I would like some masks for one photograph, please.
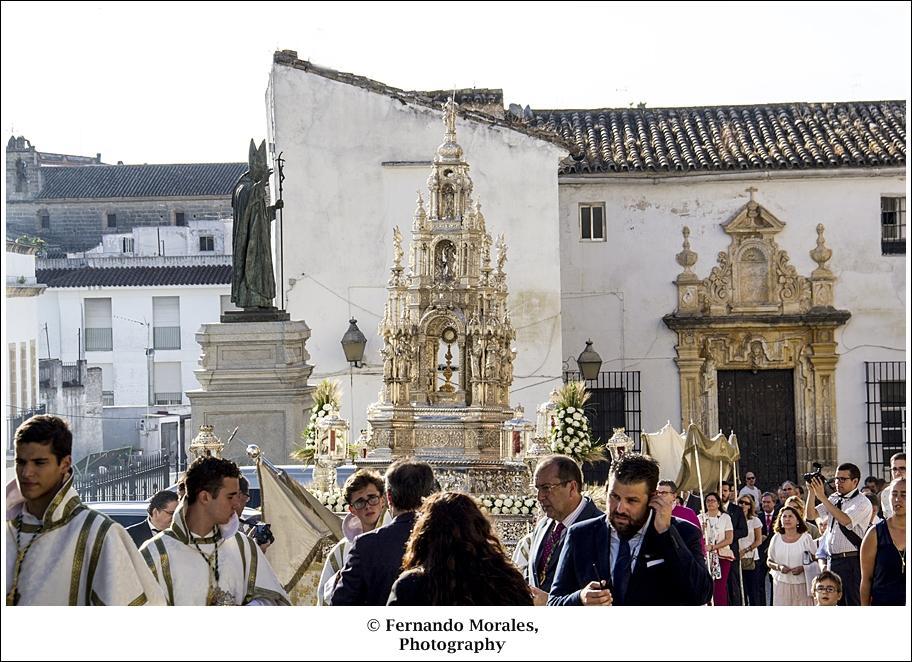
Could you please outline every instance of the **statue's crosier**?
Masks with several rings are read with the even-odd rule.
[[[275,211],[283,206],[282,200],[278,200],[275,205],[269,206],[268,182],[271,171],[267,165],[265,140],[257,147],[252,139],[249,148],[249,168],[239,179],[235,186],[232,197],[233,217],[233,267],[231,301],[237,306],[244,309],[271,308],[276,294],[271,248],[271,224],[275,217]]]

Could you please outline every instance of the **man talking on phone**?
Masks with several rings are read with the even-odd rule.
[[[693,525],[670,515],[675,503],[672,495],[656,492],[660,467],[651,457],[639,454],[626,454],[611,466],[608,487],[608,516],[575,524],[568,529],[548,601],[549,605],[698,605],[708,603],[712,593],[712,581],[701,554],[700,533]]]

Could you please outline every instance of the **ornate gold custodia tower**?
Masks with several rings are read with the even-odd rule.
[[[513,374],[515,332],[507,312],[506,243],[502,235],[493,247],[480,206],[472,197],[473,185],[461,146],[456,141],[456,105],[451,98],[445,105],[445,138],[436,152],[427,185],[427,204],[419,191],[406,267],[399,227],[393,230],[394,252],[385,311],[378,331],[383,340],[384,384],[378,400],[368,411],[371,453],[361,465],[386,464],[391,458],[411,455],[431,462],[443,487],[475,491],[524,491],[528,478],[522,463],[504,463],[499,452],[503,423],[513,416],[508,397]]]

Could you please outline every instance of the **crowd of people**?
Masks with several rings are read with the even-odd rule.
[[[553,455],[543,458],[534,469],[532,485],[543,514],[509,556],[487,513],[470,494],[439,490],[430,464],[410,459],[393,461],[383,476],[362,468],[347,478],[343,491],[348,510],[342,528],[344,535],[326,557],[316,599],[319,605],[575,605],[598,606],[655,605],[905,605],[905,454],[891,457],[892,483],[881,485],[871,479],[859,490],[860,472],[853,463],[839,464],[832,485],[819,474],[808,477],[807,489],[789,480],[775,492],[759,490],[757,473],[748,471],[740,491],[727,481],[701,495],[680,493],[673,481],[659,480],[659,465],[649,456],[629,452],[610,466],[605,512],[585,493],[580,466],[568,456]],[[187,470],[178,492],[161,491],[149,502],[147,519],[127,530],[83,504],[73,487],[71,432],[63,419],[42,415],[26,420],[15,433],[16,479],[7,486],[7,605],[288,605],[289,599],[265,555],[268,527],[242,519],[249,492],[234,462],[216,457],[198,458]]]

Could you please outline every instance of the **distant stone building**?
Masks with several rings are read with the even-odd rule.
[[[126,233],[134,229],[166,226],[189,227],[193,221],[231,220],[231,195],[235,182],[247,167],[245,163],[219,163],[112,165],[102,164],[100,153],[94,157],[64,155],[39,151],[22,136],[10,138],[6,150],[6,202],[7,236],[30,235],[45,240],[50,255],[91,251],[101,243],[106,235]],[[160,254],[168,255],[168,247],[159,245]]]

